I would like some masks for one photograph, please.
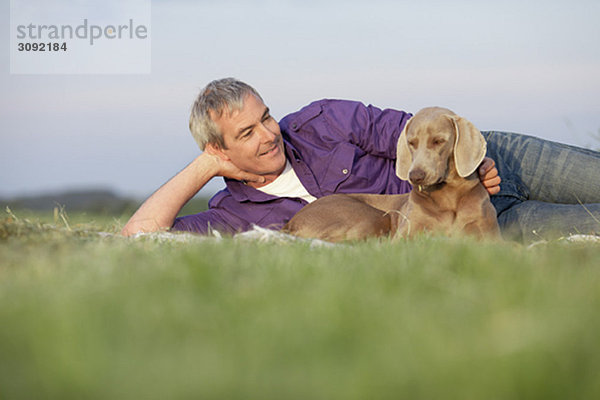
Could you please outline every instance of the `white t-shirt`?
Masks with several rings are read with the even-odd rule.
[[[310,203],[317,199],[310,194],[302,184],[289,161],[286,161],[286,165],[284,171],[272,182],[264,186],[257,188],[258,190],[271,195],[279,197],[294,197],[301,198]]]

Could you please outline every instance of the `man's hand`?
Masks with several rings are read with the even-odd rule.
[[[200,157],[204,157],[207,163],[209,163],[215,176],[222,176],[222,177],[234,179],[245,182],[249,182],[264,183],[266,179],[262,176],[241,170],[230,161],[224,159],[210,146],[206,146],[205,150]]]
[[[499,193],[500,189],[501,178],[498,174],[498,170],[495,166],[495,162],[490,158],[486,157],[483,161],[479,167],[478,171],[480,180],[490,195],[493,195]]]

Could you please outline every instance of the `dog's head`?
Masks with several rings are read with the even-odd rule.
[[[459,177],[464,178],[472,174],[481,163],[486,153],[486,142],[478,129],[467,120],[444,108],[430,107],[421,110],[410,119],[405,126],[399,138],[397,146],[396,175],[401,179],[410,181],[413,186],[431,186],[444,182],[455,172]]]

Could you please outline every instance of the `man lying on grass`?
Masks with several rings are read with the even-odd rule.
[[[322,100],[314,102],[278,122],[272,117],[258,92],[247,84],[231,78],[213,81],[201,91],[193,107],[190,119],[190,131],[203,152],[181,171],[149,197],[134,214],[122,230],[123,235],[170,229],[206,233],[211,229],[232,233],[251,229],[252,224],[277,230],[305,205],[319,197],[335,193],[362,193],[395,194],[408,193],[411,188],[408,182],[400,180],[395,174],[396,142],[411,114],[393,109],[383,110],[357,102],[341,100]],[[480,179],[490,194],[504,235],[517,240],[524,240],[552,234],[593,233],[600,230],[600,153],[518,134],[501,132],[482,132],[488,144],[487,157],[479,168]],[[176,218],[179,211],[209,180],[217,176],[224,176],[227,187],[209,201],[209,210],[193,215]]]

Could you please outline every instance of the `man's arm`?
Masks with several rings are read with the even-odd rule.
[[[152,232],[171,228],[176,217],[183,206],[203,187],[215,176],[220,176],[249,181],[263,181],[263,177],[242,171],[229,162],[224,161],[207,150],[197,157],[181,171],[162,186],[147,199],[133,215],[122,230],[121,234],[127,236],[140,232]]]

